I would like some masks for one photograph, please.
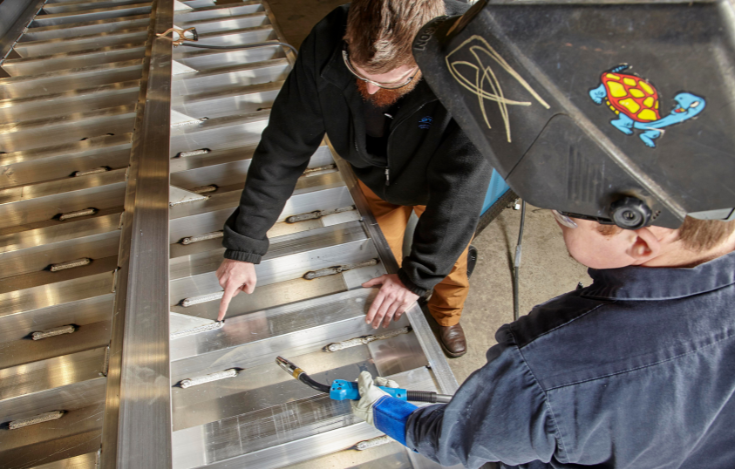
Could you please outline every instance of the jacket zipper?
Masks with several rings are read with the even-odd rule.
[[[393,129],[390,134],[388,138],[386,156],[387,165],[385,169],[385,176],[386,180],[385,185],[390,187],[390,180],[389,157],[388,159],[391,139],[398,127],[408,120],[408,118],[412,116],[425,106],[428,103],[423,103],[418,107],[405,115],[402,119],[394,124]]]

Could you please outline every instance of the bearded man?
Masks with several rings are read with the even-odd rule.
[[[318,23],[303,43],[297,61],[273,105],[270,120],[253,157],[239,206],[224,226],[225,259],[216,274],[224,291],[218,319],[223,319],[231,298],[241,291],[253,293],[257,280],[254,266],[268,250],[267,231],[272,227],[325,133],[340,156],[350,163],[362,190],[400,266],[398,274],[384,275],[366,282],[363,287],[382,285],[365,318],[375,328],[399,318],[418,298],[433,290],[426,307],[440,326],[440,341],[450,358],[464,355],[467,345],[459,320],[469,290],[466,252],[475,230],[492,169],[422,79],[411,51],[412,41],[422,25],[437,16],[462,14],[467,5],[439,0],[354,0],[351,5],[340,6]],[[410,253],[402,253],[403,235],[412,210],[419,216]]]

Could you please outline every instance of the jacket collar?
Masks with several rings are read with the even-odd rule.
[[[322,70],[320,76],[325,80],[335,86],[344,91],[353,80],[354,82],[354,77],[345,65],[342,56],[343,41],[337,41],[332,51],[330,58]]]
[[[692,268],[652,268],[635,266],[616,269],[598,270],[589,268],[588,272],[594,281],[592,285],[581,292],[583,297],[602,299],[649,301],[683,298],[712,291],[735,284],[735,251],[726,255]]]

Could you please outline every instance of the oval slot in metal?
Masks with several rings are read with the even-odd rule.
[[[195,328],[175,332],[169,335],[171,339],[176,339],[218,329],[224,326],[224,321],[217,321],[211,323],[198,326],[194,327]]]
[[[179,303],[183,307],[188,307],[207,302],[216,300],[220,300],[224,295],[224,291],[219,291],[221,292],[217,292],[189,298],[184,299]]]
[[[358,337],[335,343],[332,343],[324,347],[324,352],[334,352],[361,345],[365,345],[371,342],[381,340],[389,339],[400,335],[409,333],[412,330],[410,326],[407,326],[402,328],[385,332],[380,334],[368,335]]]
[[[188,378],[184,379],[179,382],[180,387],[185,389],[190,387],[207,383],[224,379],[231,378],[237,376],[239,370],[236,368],[231,368],[231,369],[196,377],[192,378]]]
[[[355,449],[359,451],[363,451],[395,441],[386,435],[382,436],[378,437],[367,440],[360,441],[355,445]]]
[[[180,152],[175,155],[174,158],[181,158],[195,156],[210,153],[212,149],[206,148],[201,148],[203,149],[199,149],[190,151]]]
[[[179,243],[183,245],[187,245],[208,240],[212,239],[223,238],[223,231],[216,231],[209,233],[182,238]]]
[[[83,209],[75,211],[64,213],[57,216],[60,221],[64,221],[70,219],[86,216],[93,215],[100,211],[96,208],[91,207],[89,208]]]
[[[75,171],[72,175],[72,177],[79,177],[84,176],[101,173],[111,171],[111,168],[106,166],[103,166],[91,169],[82,171]]]
[[[31,417],[23,419],[19,419],[9,422],[9,429],[13,430],[41,423],[59,419],[64,415],[65,411],[56,411],[48,412]]]
[[[334,164],[330,164],[317,167],[309,168],[306,169],[303,174],[305,176],[311,175],[311,174],[323,171],[336,170],[336,164],[332,163]]]
[[[31,333],[31,338],[34,340],[40,340],[48,338],[65,334],[70,334],[75,332],[77,328],[73,325],[66,325],[54,328],[44,331],[39,331]]]
[[[213,184],[212,185],[202,186],[191,189],[190,188],[190,192],[193,192],[198,194],[202,194],[214,192],[218,190],[218,186]]]
[[[342,207],[334,209],[328,210],[319,210],[290,216],[285,219],[285,222],[291,224],[305,221],[310,220],[319,219],[325,216],[334,214],[347,212],[356,210],[356,206],[352,205],[350,206]]]
[[[359,268],[377,265],[379,263],[379,259],[375,258],[361,263],[335,266],[325,268],[313,271],[308,271],[302,277],[307,280],[311,280],[322,277],[339,274],[343,272]]]
[[[73,268],[78,267],[89,265],[93,260],[89,258],[79,258],[81,259],[72,260],[50,265],[48,269],[52,272],[56,272]]]

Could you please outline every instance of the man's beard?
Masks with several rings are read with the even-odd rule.
[[[371,95],[367,90],[367,83],[360,79],[356,79],[357,83],[357,87],[364,100],[372,102],[374,106],[381,108],[385,108],[393,104],[398,101],[398,99],[412,91],[417,85],[421,79],[421,73],[419,70],[411,81],[403,87],[392,89],[381,88],[375,93]]]

